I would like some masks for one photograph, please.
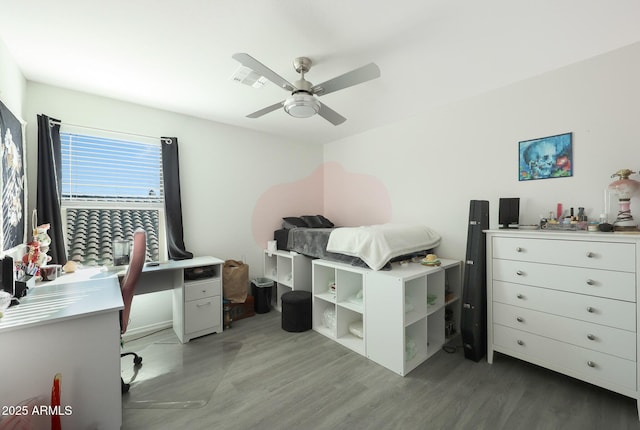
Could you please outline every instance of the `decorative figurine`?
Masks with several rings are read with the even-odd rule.
[[[37,227],[37,212],[34,210],[32,214],[32,241],[27,244],[28,248],[28,253],[23,256],[23,263],[26,268],[26,274],[33,276],[40,276],[40,267],[48,263],[52,257],[47,254],[51,243],[51,239],[46,232],[50,229],[50,224],[43,224]]]

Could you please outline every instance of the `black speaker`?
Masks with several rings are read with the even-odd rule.
[[[14,296],[14,270],[15,270],[13,258],[6,255],[1,261],[2,261],[0,273],[1,276],[0,281],[1,286],[0,288]]]
[[[486,237],[484,232],[489,226],[489,202],[482,200],[471,200],[470,206],[466,257],[464,269],[461,318],[461,332],[465,358],[472,360],[477,362],[485,356],[487,351],[487,342],[486,289]]]
[[[519,220],[519,198],[499,198],[499,224],[501,225],[500,229],[518,228]]]

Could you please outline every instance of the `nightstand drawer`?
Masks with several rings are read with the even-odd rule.
[[[635,273],[582,268],[520,261],[493,259],[493,279],[508,282],[518,283],[602,297],[635,302],[636,298]]]
[[[221,283],[219,279],[211,278],[213,279],[208,279],[196,281],[186,281],[184,285],[185,291],[185,301],[197,300],[202,298],[216,296],[221,296]]]
[[[494,332],[494,343],[498,349],[516,357],[589,382],[607,386],[613,385],[636,391],[636,365],[635,361],[620,358],[528,333],[496,324],[493,326]]]
[[[220,321],[221,311],[221,297],[219,296],[210,297],[185,303],[185,332],[192,333],[218,326]]]
[[[636,304],[629,302],[566,292],[494,280],[492,289],[493,301],[543,312],[623,329],[636,332]]]
[[[540,239],[505,237],[494,237],[493,242],[493,258],[535,262],[619,271],[635,272],[635,245],[631,243],[619,243],[573,240],[552,239],[548,238]]]
[[[494,323],[561,341],[585,348],[613,355],[622,358],[635,361],[636,353],[636,336],[635,332],[582,321],[500,303],[493,303],[493,319]]]

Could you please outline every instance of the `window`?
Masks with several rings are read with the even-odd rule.
[[[162,158],[160,142],[134,136],[121,139],[99,135],[76,133],[64,124],[61,128],[62,159],[61,188],[63,217],[66,221],[66,246],[69,259],[87,265],[113,265],[113,252],[112,245],[114,240],[130,240],[135,229],[142,226],[147,232],[147,261],[156,261],[163,259],[164,215],[164,190],[162,176]]]

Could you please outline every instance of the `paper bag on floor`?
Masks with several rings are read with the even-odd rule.
[[[244,303],[248,294],[248,284],[249,266],[241,261],[231,260],[226,260],[223,269],[223,297],[233,303]]]

